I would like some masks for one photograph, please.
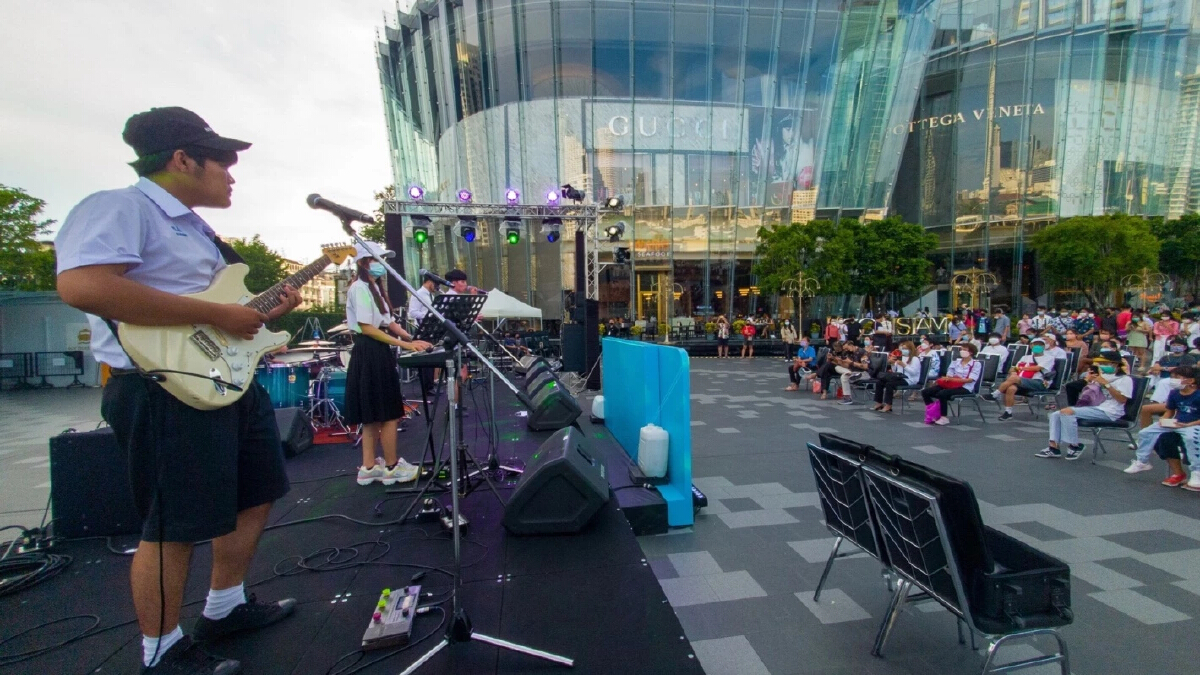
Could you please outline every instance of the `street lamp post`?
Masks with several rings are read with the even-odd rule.
[[[988,297],[987,305],[990,310],[990,289],[999,283],[995,275],[978,268],[971,269],[956,273],[952,279],[952,288],[953,304],[958,305],[960,293],[969,293],[973,302],[978,297]],[[970,304],[979,304],[975,301]]]
[[[784,281],[781,287],[784,292],[797,298],[797,331],[798,335],[804,334],[802,305],[804,297],[814,297],[820,289],[820,284],[812,277],[805,275],[804,271],[800,271],[795,278],[790,278]]]
[[[1138,273],[1125,276],[1121,281],[1122,286],[1127,288],[1136,289],[1142,301],[1142,309],[1145,310],[1147,302],[1147,297],[1151,291],[1161,291],[1169,280],[1167,276],[1151,271],[1147,268],[1143,268]]]

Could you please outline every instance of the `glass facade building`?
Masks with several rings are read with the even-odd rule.
[[[990,301],[1007,305],[1063,299],[1039,282],[1036,263],[1023,245],[1033,231],[1074,215],[1122,212],[1173,217],[1200,207],[1200,13],[1194,0],[420,0],[382,29],[378,59],[396,185],[423,185],[427,200],[451,201],[459,188],[469,189],[477,202],[502,203],[506,188],[520,189],[523,203],[544,203],[546,193],[568,182],[597,202],[620,194],[625,209],[604,219],[625,221],[631,264],[606,267],[601,274],[601,316],[674,317],[709,313],[747,313],[763,302],[751,272],[759,227],[817,218],[902,216],[937,233],[940,242],[928,295],[903,301],[946,304],[953,274],[971,268],[989,271],[999,280]],[[539,305],[552,317],[573,284],[573,234],[552,245],[531,227],[518,245],[505,244],[496,223],[483,223],[472,245],[450,233],[451,222],[435,223],[430,244],[406,249],[408,268],[461,266],[483,285],[496,286]]]

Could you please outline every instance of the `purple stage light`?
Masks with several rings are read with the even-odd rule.
[[[412,185],[408,190],[408,194],[411,199],[415,201],[423,198],[425,191],[418,185]]]
[[[552,190],[547,193],[546,200],[549,205],[556,205],[559,200],[559,195],[557,190]]]
[[[470,202],[472,198],[472,193],[468,190],[462,189],[458,191],[458,198],[460,202],[466,203]]]
[[[506,189],[505,195],[506,201],[510,204],[516,204],[519,200],[520,195],[518,190],[512,188]]]

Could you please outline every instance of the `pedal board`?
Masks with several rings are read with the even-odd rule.
[[[440,519],[444,529],[448,531],[452,531],[454,525],[451,519],[449,510],[447,510],[446,514],[441,516]],[[460,530],[465,528],[469,525],[469,521],[460,513],[458,516],[458,523]]]
[[[371,650],[408,644],[411,638],[412,628],[418,605],[420,585],[413,585],[396,592],[386,588],[383,590],[362,640],[362,650]]]

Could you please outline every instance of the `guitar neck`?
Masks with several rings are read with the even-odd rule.
[[[283,293],[284,286],[290,286],[294,289],[298,289],[324,270],[332,262],[327,255],[323,255],[317,260],[263,292],[254,297],[247,306],[265,314],[269,312],[280,304],[280,297]]]

